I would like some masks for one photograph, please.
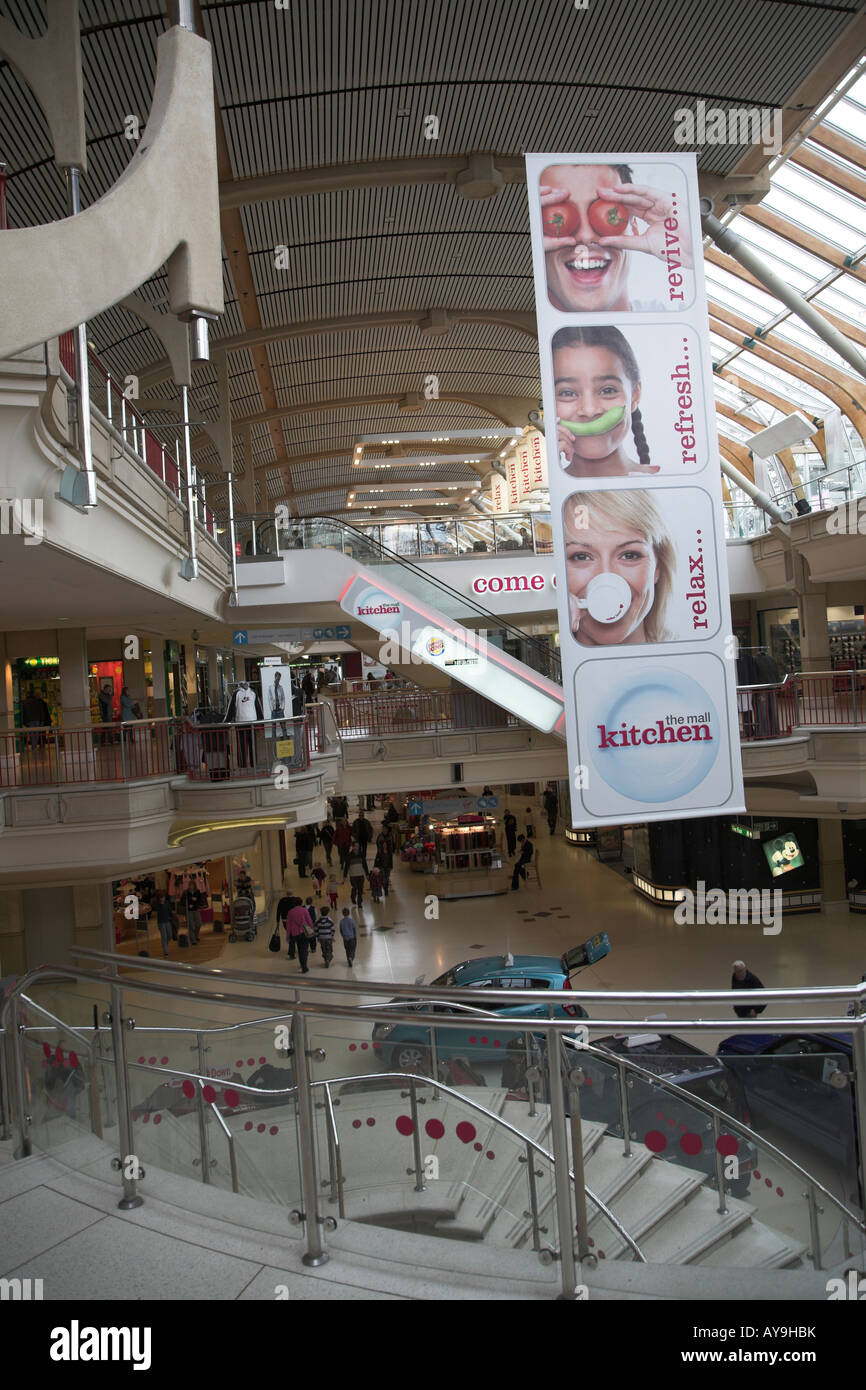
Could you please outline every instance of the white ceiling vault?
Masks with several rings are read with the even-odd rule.
[[[348,490],[362,483],[351,465],[357,436],[427,429],[434,432],[522,423],[540,395],[526,196],[519,167],[526,150],[667,150],[673,146],[674,112],[703,98],[716,106],[783,108],[786,139],[804,125],[857,59],[864,45],[860,0],[592,0],[584,11],[565,0],[294,0],[283,10],[269,0],[204,0],[197,8],[200,30],[213,46],[220,165],[226,313],[212,329],[212,347],[226,343],[239,477],[255,468],[260,509],[298,493],[296,512],[344,512]],[[153,0],[80,0],[89,168],[81,189],[84,206],[98,199],[120,177],[135,147],[123,136],[127,114],[146,120],[154,80],[156,40],[168,25],[170,7]],[[7,161],[9,225],[28,226],[65,216],[65,193],[41,113],[28,89],[0,63],[0,158]],[[89,325],[89,338],[111,372],[141,374],[146,404],[174,397],[155,336],[126,310],[110,308]],[[757,150],[731,144],[696,147],[703,174],[757,173],[768,159]],[[462,197],[454,174],[486,151],[502,174],[502,188],[491,197]],[[400,473],[365,477],[374,487],[386,477],[406,487],[389,502],[447,500],[446,515],[467,493],[410,492],[431,473],[403,466]],[[194,419],[210,419],[218,411],[215,368],[205,365],[194,374]],[[26,33],[39,34],[44,22],[43,0],[2,0],[3,13]],[[203,432],[195,441],[196,462],[218,507],[220,471],[215,449]],[[456,461],[436,468],[444,485],[473,481],[491,465]],[[741,314],[773,313],[773,305],[749,292],[736,302]],[[166,303],[164,275],[156,275],[139,291],[157,307]],[[430,373],[438,378],[440,399],[424,400],[422,383]],[[713,268],[717,298],[726,287],[725,256]],[[425,139],[425,116],[438,116],[438,139]],[[423,323],[430,311],[445,311],[445,322]]]

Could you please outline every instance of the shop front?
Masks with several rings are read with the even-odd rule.
[[[155,903],[157,891],[164,890],[170,902],[172,917],[169,956],[200,946],[208,956],[220,951],[232,921],[233,902],[241,894],[252,893],[258,913],[265,909],[265,897],[263,888],[261,847],[259,841],[252,849],[183,866],[150,870],[118,880],[112,884],[116,949],[123,954],[161,956],[162,946],[156,920]]]
[[[55,656],[30,656],[16,659],[12,668],[14,722],[16,727],[22,726],[21,704],[32,692],[35,697],[45,701],[51,717],[51,723],[56,727],[61,723],[62,709],[59,659]]]

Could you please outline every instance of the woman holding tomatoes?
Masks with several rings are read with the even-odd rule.
[[[659,472],[659,466],[652,465],[640,410],[641,384],[638,364],[626,337],[615,327],[605,326],[562,329],[553,336],[552,347],[560,460],[566,472],[573,477],[648,476]],[[629,442],[633,445],[637,458],[630,453]]]
[[[669,307],[660,300],[631,301],[628,288],[629,254],[640,252],[664,262],[668,245],[664,223],[674,215],[670,195],[658,189],[633,184],[629,165],[551,165],[541,174],[540,189],[548,290],[551,303],[560,310],[574,312],[628,311],[635,312],[660,312]],[[692,264],[685,219],[677,218],[681,266],[688,267]],[[646,226],[643,232],[638,231],[638,220]]]

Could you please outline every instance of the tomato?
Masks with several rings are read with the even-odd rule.
[[[542,222],[545,236],[556,238],[571,236],[575,233],[580,224],[580,215],[578,210],[571,201],[563,201],[546,205],[542,210]]]
[[[588,220],[593,230],[599,237],[618,235],[624,232],[627,228],[630,216],[628,209],[621,203],[597,198],[590,206],[588,210]]]

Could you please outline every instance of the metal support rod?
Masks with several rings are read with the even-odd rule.
[[[536,1098],[536,1084],[534,1078],[534,1065],[530,1053],[532,1034],[527,1030],[524,1037],[526,1064],[526,1074],[529,1103],[528,1118],[535,1117],[537,1113]]]
[[[623,1136],[624,1147],[623,1152],[623,1157],[631,1157],[630,1114],[628,1088],[625,1068],[617,1063]]]
[[[806,1194],[809,1207],[809,1214],[812,1267],[819,1271],[822,1267],[822,1253],[820,1232],[818,1219],[819,1211],[814,1187],[811,1183]]]
[[[712,1120],[714,1147],[715,1169],[718,1188],[718,1214],[723,1215],[727,1214],[724,1167],[724,1155],[720,1152],[718,1143],[721,1132],[721,1123],[718,1115],[713,1115]]]
[[[26,1157],[32,1154],[32,1144],[29,1127],[33,1120],[28,1111],[25,1079],[23,1045],[23,1008],[17,1000],[10,1010],[9,1035],[11,1041],[12,1059],[19,1138],[19,1145],[15,1157]]]
[[[414,1191],[420,1192],[425,1190],[423,1166],[419,1128],[416,1081],[410,1078],[409,1084],[410,1112],[413,1126],[412,1131],[414,1170],[416,1181]]]
[[[8,1039],[6,1035],[0,1035],[0,1138],[7,1139],[10,1135],[10,1122],[12,1110],[8,1058]]]
[[[91,1131],[102,1140],[103,1134],[99,1089],[100,1079],[100,1068],[98,1058],[98,1033],[96,1033],[90,1045],[89,1052],[90,1074],[90,1086],[89,1103],[91,1127]]]
[[[127,1160],[134,1155],[134,1141],[128,1085],[128,1073],[123,1015],[123,991],[119,984],[111,983],[111,1027],[113,1043],[120,1147],[121,1175],[124,1195],[118,1205],[121,1210],[132,1210],[142,1205],[143,1199],[137,1192],[137,1179],[127,1175]]]
[[[181,393],[185,466],[187,499],[187,521],[190,567],[189,579],[198,578],[196,543],[193,474],[189,404],[189,390],[187,386],[181,386]]]
[[[807,300],[789,284],[774,272],[748,244],[728,227],[724,226],[711,212],[701,217],[704,232],[725,252],[733,257],[764,285],[771,294],[784,304],[850,365],[862,377],[866,380],[866,360],[847,337],[837,329]]]
[[[537,1188],[534,1164],[535,1160],[535,1154],[531,1145],[527,1142],[525,1154],[529,1193],[530,1212],[533,1234],[533,1250],[538,1252],[541,1248]]]
[[[232,1190],[235,1194],[239,1193],[239,1182],[236,1151],[234,1137],[221,1114],[215,1102],[211,1102],[210,1109],[224,1133],[228,1145]]]
[[[76,377],[76,391],[78,412],[77,429],[77,442],[86,483],[86,500],[82,505],[94,508],[97,504],[96,476],[93,464],[91,429],[89,367],[86,323],[75,327],[74,338]],[[80,196],[80,170],[74,165],[65,170],[67,185],[68,205],[71,216],[81,213]]]
[[[107,399],[106,415],[109,425],[113,425],[112,389],[112,382],[110,373],[107,373],[106,378],[106,401]]]
[[[317,1267],[327,1262],[329,1257],[323,1245],[322,1234],[323,1219],[319,1212],[318,1167],[308,1052],[306,1016],[295,1010],[292,1021],[293,1059],[297,1089],[297,1115],[301,1193],[306,1229],[307,1249],[301,1262],[307,1267]]]
[[[720,463],[721,471],[738,487],[754,500],[763,511],[770,516],[773,521],[784,523],[791,519],[766,493],[757,486],[724,457],[720,455]]]
[[[202,1182],[210,1184],[210,1158],[207,1128],[207,1103],[203,1095],[204,1083],[200,1082],[196,1087],[200,1153],[202,1172]],[[200,1076],[206,1075],[205,1066],[205,1048],[202,1033],[196,1032],[196,1043],[197,1069]]]
[[[431,1026],[429,1030],[430,1040],[431,1075],[433,1079],[439,1080],[439,1069],[438,1048],[436,1038],[436,1029]],[[430,1099],[438,1099],[438,1093],[434,1089],[434,1095]]]
[[[231,569],[231,588],[232,594],[236,600],[238,587],[237,579],[236,533],[235,525],[232,472],[227,474],[228,493],[229,525],[229,550]]]
[[[574,1251],[571,1194],[570,1168],[561,1057],[558,1035],[556,1029],[548,1028],[545,1033],[547,1063],[549,1072],[549,1085],[556,1210],[561,1271],[562,1299],[574,1300],[577,1282]]]
[[[568,1069],[570,1122],[576,1218],[576,1230],[578,1246],[577,1257],[581,1262],[591,1254],[588,1233],[588,1222],[580,1105],[580,1085],[583,1079],[583,1073],[580,1067]],[[568,1068],[568,1061],[561,1038],[557,1038],[564,1066]]]

